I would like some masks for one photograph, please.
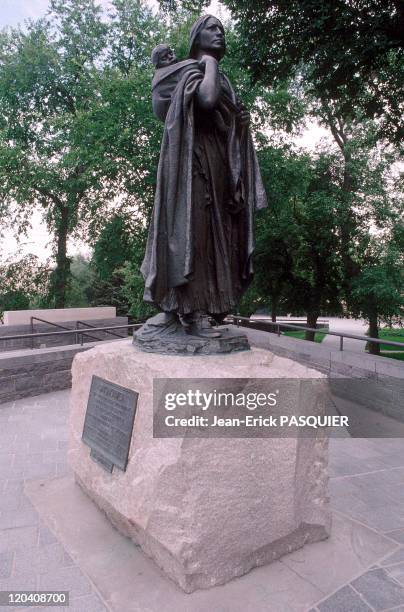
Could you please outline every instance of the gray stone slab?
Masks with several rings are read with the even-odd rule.
[[[22,550],[26,551],[37,546],[38,540],[38,527],[35,525],[31,526],[3,530],[0,535],[0,552]]]
[[[404,547],[400,547],[399,549],[384,559],[381,563],[382,566],[386,566],[393,565],[399,563],[404,563]]]
[[[14,573],[9,577],[4,579],[0,579],[0,590],[11,590],[15,591],[22,590],[36,590],[38,585],[37,575],[32,572],[27,572],[29,573],[21,574]],[[15,609],[7,607],[6,612]]]
[[[219,587],[186,595],[165,577],[141,551],[117,532],[70,478],[52,480],[41,487],[40,483],[32,482],[27,485],[27,492],[42,516],[73,557],[99,588],[103,597],[113,610],[132,609],[140,611],[169,610],[192,612],[220,611],[283,612],[304,611],[324,599],[325,595],[341,587],[397,547],[392,541],[343,516],[335,516],[330,540],[312,545],[286,556],[279,562],[254,570],[249,574]]]
[[[13,561],[13,556],[14,556],[12,552],[0,552],[0,577],[1,579],[8,578],[10,577],[12,569]]]
[[[22,509],[14,510],[10,510],[3,512],[0,516],[0,529],[8,529],[10,528],[21,527],[38,524],[39,520],[38,514],[36,512],[33,508],[28,507]]]
[[[404,561],[403,563],[399,563],[385,568],[389,575],[393,578],[398,582],[404,586]]]
[[[403,505],[390,503],[387,502],[385,507],[380,507],[376,509],[370,509],[367,511],[360,513],[356,516],[357,520],[363,522],[370,527],[374,529],[385,533],[397,529],[404,527],[404,520]]]
[[[352,582],[352,586],[357,590],[376,611],[380,611],[402,605],[404,604],[404,587],[394,580],[385,569],[375,569],[364,574]]]
[[[0,496],[0,512],[20,510],[26,503],[26,496],[22,493],[14,496],[4,495]]]
[[[13,463],[13,468],[24,468],[28,464],[42,464],[43,460],[43,455],[40,451],[36,453],[16,453]]]
[[[99,597],[94,594],[85,596],[75,599],[70,600],[68,612],[109,612],[108,610]]]
[[[63,606],[47,607],[34,607],[35,612],[110,612],[110,609],[106,607],[99,597],[95,593],[78,597],[73,597],[70,592],[69,603],[68,607]],[[30,612],[32,608],[17,608],[17,610],[24,610],[24,612]],[[0,612],[9,612],[9,608],[0,607]]]
[[[403,530],[393,531],[386,534],[388,537],[399,543],[404,544],[404,528]]]
[[[28,550],[19,550],[15,555],[14,570],[18,573],[27,573],[30,571],[41,574],[53,571],[71,565],[71,561],[65,557],[65,552],[63,547],[58,543],[54,543],[40,548]]]
[[[90,594],[92,591],[92,587],[90,582],[80,569],[76,566],[66,567],[67,568],[54,569],[46,573],[39,575],[39,590],[53,590],[70,591],[72,597],[77,597]]]
[[[27,489],[41,513],[74,559],[96,585],[112,610],[132,610],[153,612],[163,610],[181,612],[204,612],[211,609],[217,612],[228,610],[235,612],[303,612],[325,595],[322,591],[297,575],[280,561],[254,570],[247,575],[221,586],[187,595],[161,573],[159,569],[139,549],[115,530],[102,514],[70,478],[52,480],[40,488],[40,483],[29,482]]]
[[[282,562],[299,575],[326,593],[332,592],[352,579],[352,577],[362,572],[395,548],[394,543],[374,531],[355,521],[351,520],[336,512],[333,517],[333,527],[329,541],[313,544],[310,548],[297,551],[283,558]]]
[[[319,612],[372,612],[372,610],[359,594],[352,589],[353,588],[348,585],[339,590],[330,597],[317,605]]]
[[[40,525],[39,528],[39,536],[38,545],[41,549],[42,546],[47,546],[50,544],[56,544],[57,540],[57,539],[50,529],[44,525]]]
[[[56,463],[54,464],[34,464],[28,465],[24,470],[23,475],[26,480],[32,479],[43,478],[51,478],[56,476]]]

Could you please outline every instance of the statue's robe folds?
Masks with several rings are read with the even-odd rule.
[[[204,76],[196,60],[186,60],[171,66],[157,70],[153,82],[153,111],[165,124],[158,169],[155,200],[144,261],[141,270],[145,280],[144,300],[159,306],[163,311],[184,314],[201,311],[215,315],[223,315],[233,310],[253,277],[252,256],[254,248],[253,212],[266,206],[266,197],[249,129],[238,124],[236,117],[239,110],[235,94],[227,77],[221,74],[222,91],[218,105],[211,111],[201,110],[196,99],[196,91]]]

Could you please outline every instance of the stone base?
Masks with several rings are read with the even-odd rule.
[[[177,438],[152,439],[152,398],[153,378],[213,378],[322,378],[320,373],[260,349],[217,356],[168,356],[144,353],[129,343],[120,342],[97,347],[76,357],[73,366],[73,388],[71,404],[71,431],[69,459],[79,484],[106,514],[114,525],[137,544],[186,592],[221,584],[311,542],[326,538],[331,527],[327,493],[328,440],[324,437],[318,438],[263,439]],[[110,475],[90,459],[88,447],[82,443],[81,438],[92,374],[137,391],[139,397],[127,472],[116,469]]]

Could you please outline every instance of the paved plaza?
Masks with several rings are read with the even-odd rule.
[[[332,317],[327,317],[329,324],[329,330],[338,333],[346,333],[354,335],[366,335],[368,328],[368,323],[362,319],[356,319]],[[366,344],[364,341],[352,339],[353,338],[343,338],[344,350],[362,353],[364,353]],[[340,338],[336,336],[326,335],[322,342],[322,345],[339,350]]]
[[[330,447],[330,490],[334,512],[332,536],[329,540],[308,546],[264,567],[259,568],[223,586],[186,595],[161,573],[133,544],[116,532],[74,483],[67,464],[68,416],[69,391],[62,391],[0,405],[0,590],[70,590],[70,610],[88,612],[107,610],[149,612],[159,611],[176,612],[265,612],[313,611],[328,612],[359,612],[392,610],[404,612],[404,445],[401,439],[332,439]],[[60,530],[52,530],[57,516]],[[82,531],[72,527],[82,522]]]

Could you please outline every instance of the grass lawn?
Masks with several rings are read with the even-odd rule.
[[[404,328],[398,329],[385,328],[379,330],[379,335],[380,339],[384,339],[392,341],[400,342],[404,343]],[[386,345],[380,345],[381,351],[397,351],[404,350],[404,346],[402,350],[398,347]]]
[[[379,330],[379,338],[404,343],[404,329],[397,329],[385,328]],[[396,347],[382,344],[380,347],[381,351],[380,356],[381,356],[404,361],[404,347],[401,352],[399,347]],[[282,332],[283,335],[298,339],[305,339],[305,330],[298,331],[288,331]],[[316,332],[315,337],[315,342],[321,343],[326,335],[326,333]]]
[[[393,359],[400,360],[404,361],[404,352],[392,353],[388,351],[384,351],[386,352],[381,352],[380,355],[381,356]]]
[[[283,335],[291,337],[298,339],[305,339],[305,331],[303,330],[301,331],[287,331],[283,332]],[[325,333],[316,332],[315,337],[315,342],[320,343],[321,343],[326,335]]]
[[[379,330],[379,335],[380,339],[391,340],[391,341],[402,342],[404,343],[404,328],[383,328]],[[398,347],[387,345],[381,344],[380,347],[381,352],[380,355],[381,356],[393,359],[400,360],[404,361],[404,346],[402,350]]]

